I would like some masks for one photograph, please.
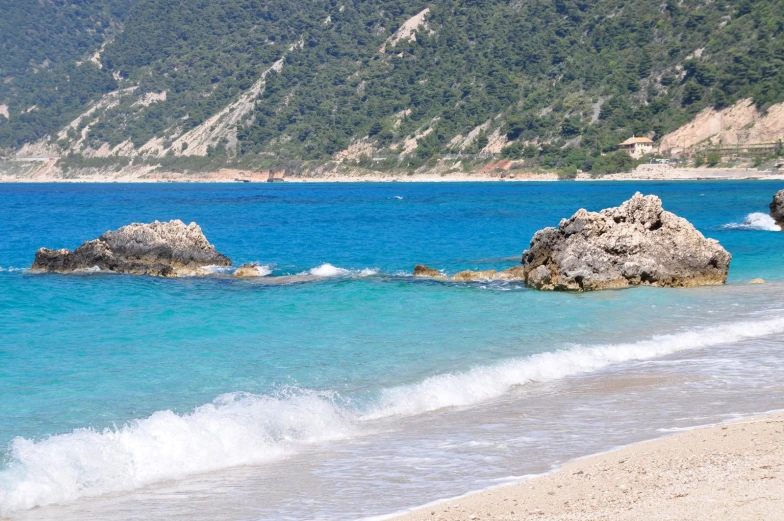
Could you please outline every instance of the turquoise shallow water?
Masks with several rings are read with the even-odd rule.
[[[779,407],[777,392],[767,392],[765,403],[739,399],[732,389],[748,388],[761,392],[772,384],[765,375],[780,363],[778,335],[784,334],[784,233],[736,226],[754,212],[764,212],[779,182],[605,183],[269,185],[0,185],[0,219],[7,225],[0,249],[0,515],[24,516],[27,508],[54,503],[80,506],[89,497],[171,487],[210,473],[269,489],[268,477],[236,476],[240,467],[275,474],[307,454],[326,465],[307,474],[355,483],[356,493],[337,506],[315,491],[308,493],[310,510],[291,507],[298,491],[278,484],[258,511],[270,519],[330,518],[336,512],[374,515],[471,489],[508,476],[509,468],[484,465],[480,482],[462,481],[457,472],[431,495],[400,492],[399,501],[362,510],[369,503],[357,484],[390,473],[414,476],[407,463],[391,464],[375,477],[360,447],[375,443],[377,453],[407,441],[406,450],[437,453],[431,444],[448,443],[441,429],[461,413],[465,433],[486,421],[497,434],[468,435],[466,443],[495,443],[521,427],[506,417],[470,419],[499,408],[531,407],[517,392],[534,392],[537,384],[585,386],[574,377],[634,373],[640,366],[697,349],[704,357],[687,379],[655,388],[658,393],[692,378],[704,384],[706,418]],[[637,190],[661,196],[667,209],[692,221],[705,235],[717,239],[734,255],[727,287],[686,290],[639,289],[579,295],[539,293],[511,284],[446,284],[409,278],[413,264],[424,263],[447,271],[514,266],[534,232],[583,207],[594,210],[619,204]],[[99,274],[64,276],[25,273],[38,246],[72,248],[124,223],[174,219],[199,222],[210,241],[238,264],[252,260],[270,267],[274,275],[303,273],[328,263],[340,269],[317,281],[281,286],[218,278],[167,280]],[[551,459],[531,462],[531,472],[562,457],[606,448],[606,443],[635,441],[619,434],[558,453],[555,441],[536,446]],[[556,402],[536,425],[547,425],[575,403],[557,388],[546,392]],[[698,416],[663,415],[650,431],[626,429],[641,438],[669,425],[700,423]],[[739,342],[760,356],[739,370],[724,349]],[[512,460],[524,468],[532,447],[521,446]],[[745,281],[763,276],[770,284],[751,287]],[[602,422],[603,428],[623,432],[622,423]],[[162,501],[158,516],[174,515]],[[228,498],[218,494],[210,500],[225,506]],[[94,505],[97,519],[112,517]],[[599,406],[586,397],[586,411]],[[635,417],[628,403],[622,413]],[[590,415],[573,422],[590,424]]]

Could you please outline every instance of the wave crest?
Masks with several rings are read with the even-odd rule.
[[[447,407],[466,406],[499,397],[508,392],[513,387],[537,381],[550,381],[596,371],[616,363],[645,360],[668,355],[684,350],[703,348],[778,333],[784,333],[784,317],[755,322],[740,322],[673,334],[657,335],[648,340],[628,343],[588,346],[577,345],[570,349],[539,353],[524,359],[508,361],[497,365],[477,367],[463,373],[448,373],[430,377],[417,384],[392,388],[383,391],[376,407],[362,418],[371,419],[399,415],[415,415]]]

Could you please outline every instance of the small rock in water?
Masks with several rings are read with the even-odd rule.
[[[447,277],[437,270],[421,264],[415,266],[413,273],[415,277],[427,277],[443,280]]]
[[[762,278],[756,278],[749,281],[750,284],[764,284],[765,282],[766,281]]]
[[[252,264],[245,264],[239,267],[233,274],[234,277],[241,278],[249,278],[260,277],[266,274],[259,269],[259,265],[250,263]]]

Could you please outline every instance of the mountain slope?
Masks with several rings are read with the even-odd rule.
[[[58,154],[161,157],[204,156],[228,163],[260,157],[270,161],[316,160],[374,154],[388,157],[376,166],[416,168],[440,153],[499,152],[509,158],[525,157],[546,167],[609,168],[601,153],[614,150],[617,143],[633,133],[658,138],[686,123],[707,106],[719,109],[750,97],[760,111],[784,99],[784,0],[690,0],[649,3],[614,0],[486,0],[400,3],[387,0],[344,1],[266,0],[135,0],[126,11],[113,12],[110,5],[74,18],[79,32],[90,22],[117,30],[94,31],[92,45],[72,48],[23,41],[35,58],[23,73],[4,67],[0,104],[8,107],[9,118],[0,117],[0,146],[11,150],[36,140]],[[92,106],[92,113],[64,131],[59,131]],[[35,61],[50,53],[54,64],[40,68]],[[98,65],[88,60],[103,45]],[[96,13],[110,13],[108,22],[98,19]],[[99,100],[110,91],[113,101]]]

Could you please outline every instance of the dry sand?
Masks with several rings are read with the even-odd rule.
[[[707,521],[784,520],[784,411],[726,424],[693,430],[567,463],[557,471],[513,485],[501,487],[442,502],[392,518],[396,521],[491,520],[530,520]]]
[[[490,162],[477,170],[467,172],[446,168],[438,168],[413,174],[384,172],[361,169],[337,170],[314,170],[303,175],[287,175],[282,171],[276,172],[231,168],[225,168],[214,171],[185,173],[161,171],[150,165],[132,166],[119,170],[86,168],[65,173],[60,169],[55,158],[46,160],[16,161],[0,164],[0,183],[52,183],[56,182],[77,183],[163,183],[167,182],[220,183],[235,182],[256,183],[269,181],[354,183],[361,182],[477,182],[500,181],[510,182],[531,181],[558,181],[558,175],[553,172],[527,171],[514,166],[519,162],[506,160]],[[784,169],[763,171],[751,168],[684,168],[666,164],[641,164],[632,172],[608,175],[593,178],[588,174],[578,173],[576,181],[586,181],[705,180],[784,179]]]
[[[215,172],[193,173],[161,172],[146,170],[127,172],[102,172],[89,175],[65,177],[58,170],[41,168],[31,175],[11,175],[0,172],[0,183],[163,183],[170,182],[211,183],[244,182],[251,183],[268,182],[270,172],[253,171],[234,169],[223,169]],[[484,182],[493,181],[514,182],[537,181],[557,181],[559,176],[550,172],[503,172],[485,172],[480,171],[468,173],[458,172],[442,174],[418,174],[412,175],[371,172],[360,174],[331,173],[310,177],[303,176],[285,177],[284,181],[288,183],[313,183],[328,182],[337,183],[378,182]],[[670,168],[665,170],[641,169],[628,173],[608,175],[596,178],[583,174],[578,175],[576,181],[635,181],[658,180],[735,180],[758,179],[784,179],[784,172],[761,172],[755,169],[744,169]]]

